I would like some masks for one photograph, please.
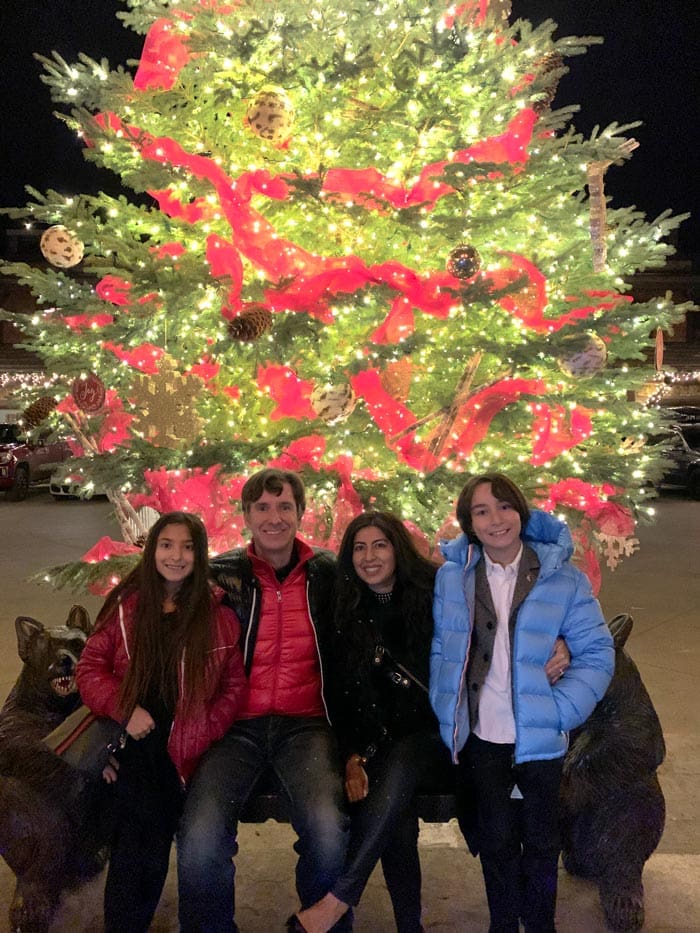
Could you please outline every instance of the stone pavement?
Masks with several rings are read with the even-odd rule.
[[[653,527],[640,528],[641,551],[605,577],[601,598],[607,617],[624,610],[631,612],[636,623],[628,647],[641,672],[664,727],[668,756],[659,774],[667,801],[666,829],[658,849],[647,864],[644,876],[648,933],[687,933],[700,930],[700,820],[697,802],[700,773],[700,706],[696,697],[700,647],[700,503],[668,495],[658,500],[658,521]],[[35,491],[25,503],[0,502],[0,576],[3,594],[0,609],[0,700],[6,695],[19,670],[13,622],[16,615],[30,615],[52,625],[62,621],[76,598],[26,581],[29,574],[79,556],[104,533],[119,537],[105,502],[53,502],[46,492]],[[455,824],[421,827],[421,848],[425,928],[432,933],[487,930],[488,920],[478,862],[467,854]],[[240,933],[270,933],[283,930],[284,920],[295,909],[293,834],[288,826],[272,823],[241,826],[237,895]],[[558,933],[604,933],[605,927],[594,886],[570,877],[561,868],[558,910]],[[51,933],[98,933],[101,929],[101,878],[66,897]],[[389,902],[379,870],[373,876],[357,912],[356,933],[390,933],[394,929]],[[177,931],[174,862],[153,927],[154,933]],[[0,933],[7,933],[7,907],[13,887],[13,875],[0,859]],[[94,614],[100,602],[90,598],[81,600]]]

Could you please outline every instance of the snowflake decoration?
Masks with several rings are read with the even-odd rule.
[[[145,438],[155,446],[177,449],[183,442],[191,441],[201,432],[203,422],[193,407],[193,401],[201,390],[203,382],[198,376],[178,372],[174,361],[166,355],[160,362],[157,375],[153,376],[142,374],[136,377],[133,387],[133,402],[136,414],[132,428],[136,434]]]
[[[606,563],[609,569],[615,570],[623,557],[630,556],[639,549],[639,542],[638,538],[632,537],[624,537],[595,532],[594,536],[599,543],[601,552],[606,559]]]

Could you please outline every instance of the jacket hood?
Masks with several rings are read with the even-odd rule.
[[[573,553],[573,541],[567,525],[549,513],[534,508],[530,513],[530,518],[522,536],[524,542],[533,548],[539,558],[543,574],[551,572],[571,557]],[[464,533],[453,539],[441,542],[440,547],[441,552],[447,561],[454,562],[466,567],[471,566],[478,562],[482,550],[479,544],[470,542]]]

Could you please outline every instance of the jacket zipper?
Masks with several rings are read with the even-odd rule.
[[[470,625],[466,651],[460,678],[460,682],[455,709],[453,728],[452,755],[454,764],[458,764],[457,735],[457,715],[463,694],[465,682],[474,621],[473,617],[474,611],[474,606],[469,606],[467,599],[467,591],[465,583],[468,569],[470,565],[474,545],[470,544],[468,548],[467,557],[462,574],[462,587],[465,598],[465,602],[470,613],[469,619]]]
[[[253,586],[253,595],[246,633],[244,649],[244,661],[247,668],[248,662],[250,645],[250,641],[254,625],[255,610],[257,599],[257,590]]]
[[[309,593],[310,593],[310,574],[307,566],[306,583],[306,598],[307,610],[314,637],[319,665],[319,669],[321,684],[321,698],[327,721],[332,724],[331,718],[329,712],[325,697],[325,684],[323,664],[316,626],[311,609]]]

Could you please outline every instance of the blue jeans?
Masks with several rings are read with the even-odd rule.
[[[180,933],[230,933],[235,930],[234,867],[232,860],[238,849],[236,841],[238,818],[259,777],[271,767],[289,800],[291,823],[299,838],[294,848],[299,857],[296,872],[297,890],[302,907],[309,907],[328,892],[343,869],[348,839],[348,818],[344,811],[336,741],[327,722],[323,719],[271,716],[237,722],[206,754],[192,779],[177,837]]]
[[[387,887],[392,903],[398,933],[418,933],[421,929],[421,871],[418,850],[418,820],[413,799],[418,790],[446,789],[453,778],[449,752],[437,732],[424,731],[407,736],[383,748],[367,764],[369,791],[367,797],[351,806],[351,835],[346,866],[331,891],[338,899],[353,906],[358,904],[372,871],[380,859]]]

